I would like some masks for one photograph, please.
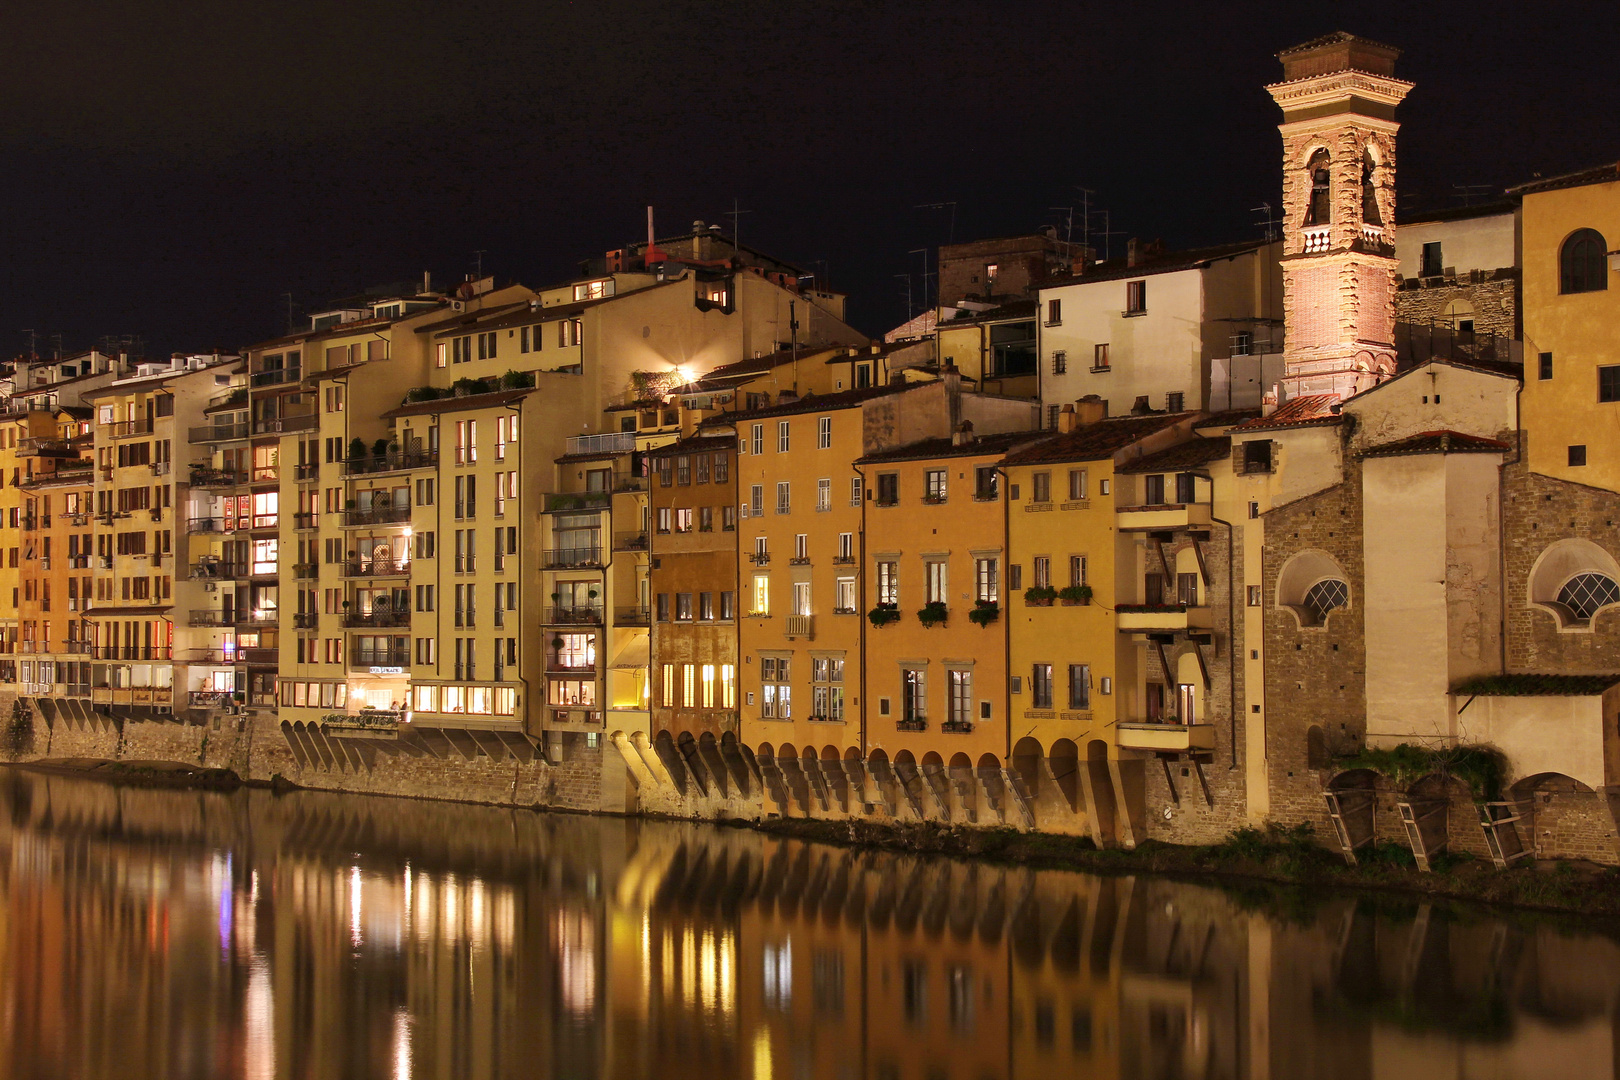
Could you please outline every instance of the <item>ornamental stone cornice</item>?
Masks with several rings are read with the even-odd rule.
[[[1334,102],[1353,96],[1358,96],[1393,107],[1399,105],[1416,83],[1372,73],[1350,70],[1336,72],[1268,85],[1266,89],[1286,112]]]

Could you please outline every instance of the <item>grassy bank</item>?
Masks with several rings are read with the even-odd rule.
[[[792,818],[757,823],[762,832],[832,844],[986,860],[997,863],[1104,873],[1147,873],[1240,886],[1257,881],[1306,888],[1395,890],[1434,897],[1598,917],[1620,916],[1620,870],[1581,862],[1524,860],[1509,870],[1498,871],[1489,861],[1445,853],[1432,860],[1434,872],[1420,873],[1409,850],[1389,841],[1358,853],[1358,867],[1348,867],[1338,853],[1318,844],[1307,826],[1296,829],[1240,829],[1216,846],[1187,846],[1148,841],[1133,850],[1097,849],[1088,838],[1025,832],[1009,829],[959,828],[931,823],[889,823]]]

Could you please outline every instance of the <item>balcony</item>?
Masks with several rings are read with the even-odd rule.
[[[236,625],[251,627],[273,627],[279,625],[279,611],[275,609],[242,609],[236,613]]]
[[[210,649],[191,649],[183,659],[187,662],[194,664],[203,664],[223,666],[232,665],[238,661],[238,650],[233,647],[229,649],[220,648]]]
[[[548,652],[545,667],[546,672],[560,674],[576,674],[595,675],[598,669],[594,662],[584,662],[578,657],[569,656],[559,657],[554,653]]]
[[[343,476],[371,475],[436,467],[439,461],[439,451],[435,450],[391,451],[381,456],[368,455],[363,457],[353,457],[343,461]]]
[[[315,629],[317,626],[317,614],[314,612],[297,612],[294,616],[294,627],[298,629]]]
[[[237,524],[237,518],[215,517],[199,517],[188,519],[186,528],[188,533],[223,533],[233,531]]]
[[[318,575],[318,563],[295,563],[292,568],[293,575],[296,580],[315,580]]]
[[[857,560],[853,554],[841,554],[833,557],[832,564],[836,566],[851,566],[855,565]]]
[[[788,615],[785,620],[785,636],[789,638],[803,638],[807,640],[814,640],[814,615]]]
[[[381,610],[374,608],[370,613],[346,612],[342,618],[342,624],[345,628],[358,629],[381,627],[410,627],[412,615],[410,611]]]
[[[550,513],[555,512],[584,511],[596,509],[608,509],[611,505],[612,493],[607,491],[592,491],[572,493],[551,493],[544,496],[544,512]]]
[[[307,463],[294,466],[294,480],[301,482],[315,481],[319,478],[319,463]]]
[[[144,706],[167,706],[172,702],[173,690],[168,687],[110,687],[102,685],[92,687],[89,695],[94,704],[103,704]]]
[[[142,435],[150,435],[153,430],[153,421],[148,419],[133,420],[116,422],[105,426],[109,436],[114,439],[130,438]]]
[[[648,550],[648,533],[644,531],[635,532],[619,533],[614,535],[613,546],[613,551],[625,551],[632,552]]]
[[[216,709],[229,708],[235,704],[235,694],[231,691],[221,691],[211,690],[195,691],[189,692],[188,699],[190,707],[194,709]]]
[[[365,509],[343,511],[342,527],[356,527],[388,524],[409,523],[412,511],[411,506],[375,506]]]
[[[213,609],[208,610],[193,610],[189,612],[188,625],[194,627],[212,627],[231,626],[235,625],[232,612]]]
[[[1161,632],[1166,633],[1210,628],[1212,624],[1212,609],[1208,607],[1190,607],[1181,604],[1153,605],[1119,605],[1116,609],[1116,626],[1120,632]]]
[[[249,435],[249,425],[245,423],[218,423],[211,425],[195,426],[188,429],[188,443],[218,443],[246,439]]]
[[[254,435],[276,435],[309,430],[313,430],[318,427],[319,417],[314,414],[258,419],[253,422],[252,429]]]
[[[769,565],[771,558],[769,551],[756,551],[749,554],[749,560],[751,564],[758,566]]]
[[[1173,721],[1162,723],[1119,722],[1116,726],[1117,743],[1121,748],[1164,753],[1212,752],[1215,746],[1215,727],[1211,724],[1184,725]]]
[[[601,727],[602,713],[598,710],[579,707],[574,708],[551,708],[548,712],[550,722],[555,725],[577,727]]]
[[[1119,531],[1154,531],[1209,527],[1211,510],[1208,504],[1184,504],[1175,503],[1122,507],[1118,508],[1116,514],[1116,524]]]
[[[410,560],[400,560],[374,558],[343,563],[343,576],[347,578],[390,578],[409,577],[411,570]]]
[[[320,721],[323,733],[339,736],[349,733],[377,737],[397,737],[400,726],[407,721],[403,710],[384,710],[363,708],[354,713],[338,713],[328,714]]]
[[[399,668],[408,669],[411,664],[409,649],[355,649],[350,652],[347,665],[351,669],[376,667],[381,668]]]
[[[566,438],[564,452],[566,456],[629,453],[636,449],[636,435],[632,432],[577,436]]]
[[[250,385],[254,387],[266,387],[298,382],[301,378],[301,368],[283,368],[263,370],[252,374],[250,378]]]
[[[910,719],[903,719],[896,721],[896,727],[898,731],[909,732],[921,732],[926,730],[927,726],[926,718],[922,717],[915,717]]]
[[[247,483],[247,472],[240,470],[226,470],[191,466],[188,481],[193,488],[224,488],[238,486]]]
[[[543,552],[541,566],[545,569],[567,569],[600,568],[603,564],[601,547],[590,546],[559,549],[548,549]]]
[[[106,645],[92,646],[91,654],[94,659],[106,660],[147,661],[167,661],[171,659],[171,651],[170,647],[146,646],[127,646]]]
[[[298,512],[293,515],[294,528],[301,530],[318,528],[319,516],[318,512]]]
[[[600,626],[603,622],[603,608],[599,606],[565,607],[554,606],[547,609],[546,623],[553,625],[587,625]]]
[[[614,623],[618,626],[650,626],[651,620],[651,611],[649,607],[618,607],[614,609]]]
[[[276,666],[278,662],[278,650],[274,648],[245,648],[237,650],[237,658],[235,662],[255,666]],[[256,705],[267,704],[274,704],[273,695],[254,695],[251,703]],[[270,696],[268,701],[262,699]]]

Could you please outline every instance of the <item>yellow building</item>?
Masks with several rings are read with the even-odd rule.
[[[1161,449],[1187,434],[1194,414],[1155,414],[1104,419],[1098,403],[1083,402],[1060,413],[1059,435],[1007,455],[1003,463],[1008,494],[1008,625],[1013,760],[1022,776],[1043,776],[1043,761],[1075,824],[1100,844],[1137,842],[1142,816],[1141,760],[1134,749],[1121,748],[1119,722],[1149,719],[1146,653],[1154,634],[1174,634],[1172,611],[1145,611],[1144,588],[1166,589],[1163,567],[1149,560],[1148,538],[1133,531],[1139,523],[1116,510],[1144,501],[1134,477],[1117,476],[1117,468],[1142,453]],[[1045,829],[1067,819],[1060,813],[1039,816]]]
[[[1609,164],[1582,172],[1538,181],[1509,190],[1520,198],[1520,255],[1525,363],[1521,426],[1528,436],[1525,450],[1532,472],[1615,491],[1620,489],[1620,429],[1612,422],[1620,413],[1620,347],[1614,328],[1620,324],[1620,165]]]
[[[1005,624],[1006,508],[998,465],[1009,448],[1041,438],[1039,431],[980,436],[969,431],[868,454],[855,464],[873,498],[865,518],[865,594],[860,610],[869,623],[864,666],[869,755],[881,771],[889,763],[915,810],[939,811],[945,819],[1027,824],[1004,791],[1003,763],[1012,743],[1006,696],[1007,677]]]

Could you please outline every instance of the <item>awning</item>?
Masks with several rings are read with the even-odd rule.
[[[632,634],[616,652],[608,666],[612,669],[635,669],[648,667],[650,662],[650,636],[644,632],[637,632]]]

